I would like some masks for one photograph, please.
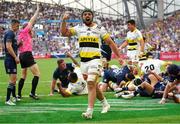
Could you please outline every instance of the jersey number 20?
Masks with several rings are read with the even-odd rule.
[[[153,64],[152,64],[148,66],[145,66],[145,69],[147,73],[148,71],[149,70],[154,70],[155,68]]]

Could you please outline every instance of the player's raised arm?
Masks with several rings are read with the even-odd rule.
[[[66,52],[65,55],[71,59],[76,66],[80,67],[79,63],[73,58],[70,52]]]
[[[30,24],[32,28],[32,24],[33,26],[35,22],[39,13],[40,8],[39,10],[39,4],[37,4],[37,8],[35,13],[31,18],[28,24]]]
[[[67,22],[65,22],[69,19],[69,15],[66,11],[65,14],[63,16],[61,25],[61,29],[60,30],[63,36],[65,36],[69,37],[73,35],[74,34],[70,31],[71,30],[67,28]]]

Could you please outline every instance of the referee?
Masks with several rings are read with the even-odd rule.
[[[21,23],[17,20],[13,19],[11,22],[11,29],[6,32],[5,31],[4,40],[5,57],[4,63],[6,72],[8,75],[9,73],[9,84],[7,88],[7,93],[6,100],[5,104],[10,105],[17,105],[14,102],[16,102],[17,98],[16,100],[15,88],[16,89],[15,85],[16,87],[17,73],[17,64],[19,63],[19,59],[17,55],[18,46],[17,44],[17,40],[15,39],[16,37],[16,33],[19,29],[19,24]],[[13,103],[10,99],[11,95],[11,92],[13,97],[14,97],[14,100]]]
[[[32,87],[31,92],[29,96],[34,99],[37,100],[39,99],[37,95],[35,94],[36,88],[38,84],[40,73],[39,68],[35,61],[34,60],[32,53],[32,45],[33,39],[32,41],[33,33],[32,28],[35,23],[37,17],[39,13],[39,6],[37,3],[37,9],[35,13],[28,23],[27,23],[23,25],[23,29],[20,32],[18,36],[18,40],[20,56],[19,57],[22,70],[22,76],[20,80],[19,79],[18,88],[18,98],[20,99],[22,97],[21,93],[24,83],[25,80],[27,75],[27,68],[30,68],[31,71],[34,76],[32,80]]]

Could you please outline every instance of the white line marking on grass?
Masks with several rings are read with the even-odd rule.
[[[38,105],[43,106],[87,106],[87,104],[78,104],[80,103],[75,104],[63,103],[25,103],[22,105],[29,105],[34,106]],[[114,103],[109,105],[114,106],[124,107],[128,106],[126,107],[133,106],[137,106],[142,107],[140,106],[145,107],[143,106],[150,107],[154,107],[152,108],[156,107],[159,107],[163,105],[157,104],[158,103],[151,105],[153,104],[142,104],[144,105],[140,104],[129,104],[125,103],[117,104],[119,103]],[[103,106],[100,104],[96,103],[95,106]]]
[[[24,107],[20,107],[14,108],[14,106],[12,110],[12,107],[2,107],[1,110],[2,108],[0,115],[8,115],[14,113],[20,113],[24,114],[29,113],[51,113],[59,111],[78,111],[82,112],[83,111],[81,107],[75,108],[77,107],[60,108],[62,107],[34,107],[28,106],[26,107],[22,106]],[[168,109],[166,108],[111,108],[110,111],[114,111],[118,112],[123,111],[142,111],[147,110],[145,111],[150,110],[157,110]],[[94,111],[99,111],[99,112],[101,111],[101,107],[95,107]],[[85,107],[84,110],[86,109]]]
[[[9,83],[8,82],[4,82],[0,81],[0,85],[4,85]],[[39,81],[41,84],[41,82],[44,83],[48,82],[51,83],[53,81],[51,80],[49,81]],[[33,82],[31,81],[25,81],[25,84],[31,84]],[[18,84],[18,81],[15,83]]]
[[[23,95],[22,98],[23,101],[23,98],[28,98],[30,96],[28,95]],[[49,97],[51,96],[47,95],[41,94],[43,95],[38,95],[38,97],[40,97],[49,96]],[[7,97],[5,96],[0,96],[0,98],[3,97]]]

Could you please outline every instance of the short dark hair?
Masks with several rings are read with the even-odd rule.
[[[84,16],[82,15],[86,12],[90,12],[94,17],[94,14],[92,10],[87,8],[85,9],[84,9],[81,16]]]
[[[128,20],[127,23],[128,24],[129,23],[133,25],[137,25],[136,24],[135,20],[131,19],[132,20]]]
[[[135,78],[133,82],[134,84],[134,85],[138,86],[139,85],[143,82],[142,81],[140,78],[136,78],[136,80]]]
[[[71,83],[75,83],[78,79],[78,77],[76,73],[75,72],[71,72],[69,75],[69,81],[70,79]]]
[[[173,64],[172,64],[168,66],[167,71],[170,75],[178,75],[180,73],[180,69],[177,65]]]
[[[11,24],[19,23],[20,25],[20,21],[16,19],[12,19],[11,22]]]
[[[57,62],[58,66],[59,65],[65,61],[62,59],[58,59]]]

